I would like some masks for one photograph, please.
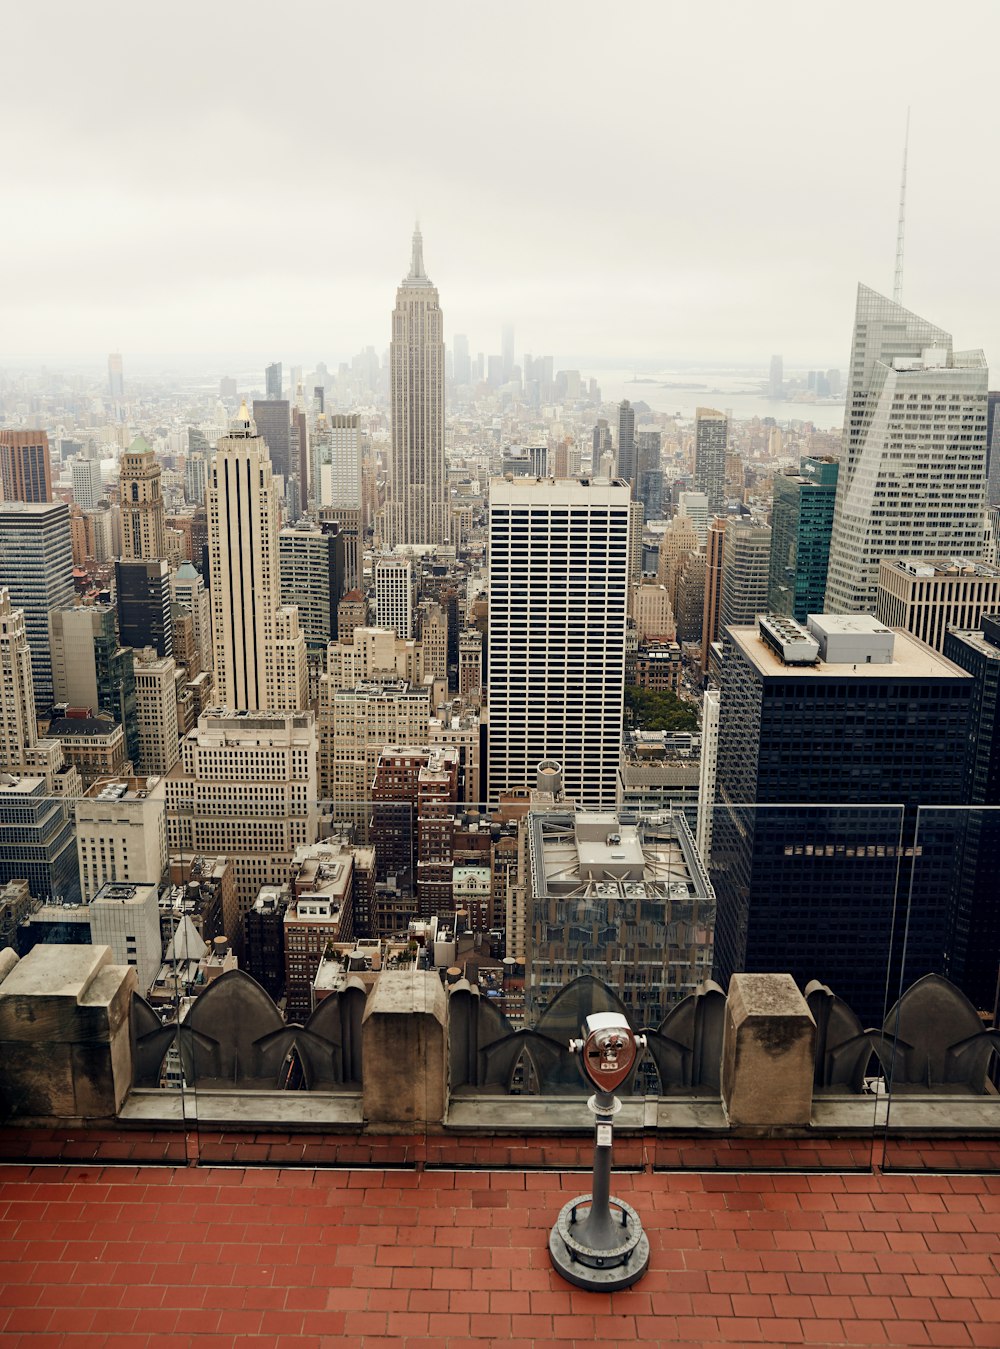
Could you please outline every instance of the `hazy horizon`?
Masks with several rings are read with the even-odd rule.
[[[614,22],[597,3],[513,3],[497,16],[446,0],[419,11],[395,2],[377,14],[182,0],[161,16],[98,1],[84,10],[59,0],[43,14],[20,6],[5,17],[9,61],[0,95],[8,135],[0,176],[7,203],[0,263],[0,365],[101,364],[110,350],[142,362],[225,364],[250,348],[256,360],[334,364],[367,345],[385,349],[396,287],[407,269],[412,221],[420,215],[428,272],[440,291],[447,340],[465,332],[473,351],[499,352],[501,324],[513,323],[517,353],[552,354],[567,368],[720,364],[764,366],[775,351],[793,368],[846,368],[858,281],[891,295],[906,106],[911,110],[904,304],[1000,363],[1000,281],[994,263],[998,188],[987,170],[994,139],[993,52],[1000,21],[995,5],[972,0],[952,17],[927,1],[881,11],[852,0],[832,12],[785,2],[718,11],[640,2]]]

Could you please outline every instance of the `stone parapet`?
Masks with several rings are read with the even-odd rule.
[[[363,1054],[366,1067],[363,1077],[363,1112],[368,1128],[387,1131],[412,1130],[415,1125],[441,1126],[448,1109],[448,1005],[445,991],[437,973],[408,970],[381,977],[367,999],[362,1026]]]
[[[113,965],[110,947],[39,945],[9,970],[0,987],[0,1111],[8,1119],[89,1123],[115,1119],[130,1089],[132,1080],[129,1014],[131,997],[138,984],[133,968]]]
[[[732,975],[727,998],[722,1057],[722,1098],[731,1125],[767,1128],[800,1127],[810,1124],[812,1110],[816,1023],[802,994],[789,974],[739,974]]]

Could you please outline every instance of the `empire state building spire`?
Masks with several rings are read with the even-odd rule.
[[[410,272],[404,280],[404,285],[432,285],[424,269],[422,245],[422,235],[418,221],[415,226],[412,238],[412,247]]]
[[[444,447],[445,365],[442,316],[437,290],[424,270],[421,230],[418,223],[413,233],[410,271],[398,288],[393,316],[390,357],[391,419],[392,434],[390,496],[383,519],[383,542],[391,547],[403,544],[439,544],[449,541],[449,509]]]

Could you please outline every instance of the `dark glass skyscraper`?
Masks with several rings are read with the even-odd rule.
[[[955,979],[978,1008],[992,1010],[995,1002],[1000,961],[1000,905],[997,901],[997,866],[1000,855],[1000,615],[984,617],[981,631],[950,630],[945,636],[944,653],[954,663],[970,673],[973,680],[972,707],[965,769],[964,800],[971,807],[983,807],[962,812],[964,825],[960,868]]]
[[[266,401],[280,401],[282,396],[282,367],[281,362],[274,362],[265,368]]]
[[[779,474],[774,481],[769,587],[769,607],[772,613],[788,615],[804,623],[809,613],[823,613],[829,550],[839,464],[837,459],[802,457],[798,473]]]
[[[279,399],[253,400],[253,419],[258,434],[264,441],[268,448],[273,473],[287,479],[291,472],[297,472],[298,465],[291,460],[291,420],[288,400]]]
[[[728,439],[728,420],[724,413],[713,409],[697,408],[695,418],[695,484],[697,489],[708,496],[709,515],[723,513],[725,509],[725,474]]]
[[[817,977],[847,1001],[867,1025],[881,1023],[887,977],[898,987],[905,928],[907,984],[931,970],[951,974],[955,918],[955,860],[961,825],[956,811],[938,813],[918,828],[917,809],[924,801],[953,806],[962,801],[964,751],[973,681],[954,665],[903,632],[894,633],[866,616],[823,616],[809,625],[817,640],[788,620],[777,620],[798,633],[787,658],[754,627],[729,628],[725,634],[711,872],[719,900],[715,976],[725,986],[734,971],[789,971],[800,985]]]
[[[618,430],[618,475],[631,483],[633,499],[636,495],[637,464],[636,459],[635,412],[628,400],[623,400],[619,407]]]
[[[122,646],[139,649],[152,645],[160,656],[171,656],[173,649],[173,637],[169,580],[169,566],[165,560],[124,559],[115,562],[116,596],[119,637]]]

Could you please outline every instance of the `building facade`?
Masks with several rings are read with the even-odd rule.
[[[709,513],[714,515],[724,511],[726,502],[726,458],[728,442],[728,420],[725,413],[713,409],[697,408],[695,418],[695,488],[707,496]]]
[[[770,612],[790,616],[803,624],[810,613],[824,613],[825,590],[839,463],[831,457],[823,458],[802,457],[798,472],[777,475],[774,480],[768,607]]]
[[[0,507],[0,584],[9,590],[12,606],[23,610],[27,637],[32,659],[32,675],[37,711],[47,713],[53,701],[52,662],[49,634],[49,615],[52,610],[68,608],[74,603],[73,560],[68,508],[64,502],[42,503],[1,502]]]
[[[306,648],[295,608],[281,605],[279,532],[280,508],[267,447],[243,405],[228,434],[219,440],[212,466],[208,498],[210,587],[215,677],[219,701],[232,710],[290,712],[306,707],[307,700]]]
[[[859,286],[845,414],[844,459],[840,468],[832,533],[826,600],[830,612],[873,612],[877,602],[878,568],[881,559],[905,557],[980,556],[986,496],[987,368],[982,351],[953,353],[951,335],[864,286]]]
[[[531,784],[539,761],[554,757],[563,767],[566,793],[584,806],[613,805],[622,734],[629,551],[629,488],[623,481],[534,480],[493,481],[490,486],[489,561],[490,590],[488,643],[489,737],[488,798],[494,804],[502,793]]]
[[[975,630],[980,628],[983,615],[1000,611],[1000,567],[968,557],[883,559],[879,566],[876,617],[888,626],[903,628],[938,651],[943,652],[948,628]]]
[[[151,447],[140,435],[119,460],[119,482],[122,540],[122,556],[127,559],[158,559],[167,557],[165,510],[161,484],[162,470]]]
[[[955,811],[917,838],[917,809],[922,803],[960,804],[972,680],[955,665],[902,632],[891,632],[869,616],[811,616],[808,631],[789,619],[762,620],[758,626],[726,629],[719,725],[716,797],[711,856],[719,903],[715,977],[726,985],[732,972],[786,970],[802,983],[819,976],[870,1025],[882,1015],[887,978],[898,980],[904,950],[897,905],[906,910],[906,981],[928,972],[948,973],[952,960],[958,820]]]
[[[49,503],[52,499],[50,452],[47,433],[43,430],[26,430],[0,429],[0,495],[5,502]]]

